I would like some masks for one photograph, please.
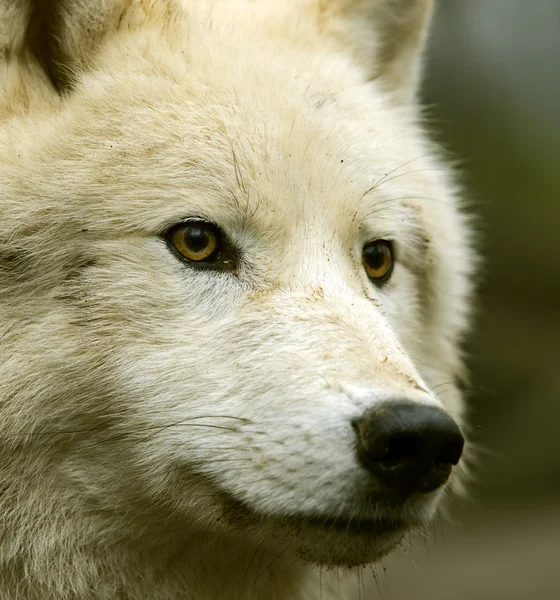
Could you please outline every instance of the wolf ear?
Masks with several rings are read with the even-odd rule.
[[[420,72],[420,59],[433,6],[433,0],[320,0],[321,28],[335,36],[338,42],[351,50],[357,61],[365,69],[369,79],[379,79],[382,84],[399,98],[409,102],[414,96],[418,87]]]
[[[23,35],[23,51],[32,56],[40,65],[58,91],[64,91],[71,87],[73,80],[77,73],[87,67],[98,46],[106,34],[117,26],[131,0],[18,0],[13,4],[19,4],[25,13],[26,25]]]
[[[15,66],[34,73],[37,64],[48,77],[57,91],[64,92],[71,88],[78,74],[89,68],[95,59],[97,49],[109,34],[123,28],[131,29],[146,22],[158,22],[164,27],[173,20],[176,13],[174,8],[177,3],[173,0],[0,0],[0,65]]]

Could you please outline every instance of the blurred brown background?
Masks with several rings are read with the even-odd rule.
[[[379,587],[383,600],[560,600],[560,347],[560,0],[439,0],[428,57],[424,95],[434,136],[461,162],[467,198],[479,218],[480,248],[485,260],[474,333],[468,348],[472,372],[471,419],[479,443],[491,451],[480,455],[478,470],[479,481],[472,491],[472,500],[454,509],[455,523],[443,525],[428,544],[416,541],[379,570]],[[378,598],[380,592],[363,590],[361,598]]]

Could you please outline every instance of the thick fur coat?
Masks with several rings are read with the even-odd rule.
[[[382,401],[396,397],[442,408],[463,425],[462,401],[456,382],[464,376],[459,346],[467,328],[472,271],[468,223],[459,206],[452,175],[423,133],[416,96],[421,54],[432,5],[428,0],[0,0],[0,592],[1,600],[328,600],[344,595],[344,568],[373,563],[396,546],[406,532],[431,520],[446,489],[460,486],[455,472],[446,487],[391,507],[363,501],[370,479],[356,457],[352,420]],[[224,232],[239,258],[233,271],[194,268],[171,251],[166,231],[190,218],[215,224]],[[361,259],[363,245],[376,239],[391,240],[395,265],[390,281],[379,287],[367,278]],[[402,523],[400,530],[375,529],[375,523]]]

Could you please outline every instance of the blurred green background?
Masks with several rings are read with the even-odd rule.
[[[429,543],[413,541],[397,558],[388,559],[378,584],[385,600],[560,600],[560,331],[560,0],[439,0],[431,39],[423,94],[433,135],[460,161],[466,197],[476,215],[484,266],[480,282],[474,333],[467,348],[473,379],[469,402],[476,441],[488,450],[481,453],[471,500],[453,508],[454,522],[441,525]],[[379,592],[363,591],[361,598],[378,598]]]

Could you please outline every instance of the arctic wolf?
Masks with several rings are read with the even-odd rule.
[[[467,327],[472,262],[468,224],[458,205],[452,177],[422,132],[416,90],[431,1],[422,0],[0,0],[0,599],[5,600],[308,600],[344,597],[345,572],[382,559],[411,531],[431,521],[445,492],[457,490],[464,453],[462,401],[456,384],[463,370],[459,346]]]

